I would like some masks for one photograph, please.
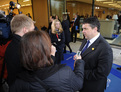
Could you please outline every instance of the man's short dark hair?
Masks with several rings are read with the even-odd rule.
[[[91,18],[86,18],[83,22],[83,24],[87,24],[85,23],[90,24],[90,26],[92,29],[96,27],[97,27],[97,31],[100,32],[100,23],[98,19],[94,17],[89,17]]]

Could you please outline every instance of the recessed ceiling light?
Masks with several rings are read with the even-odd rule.
[[[26,2],[31,0],[23,0],[23,2]]]
[[[105,4],[112,3],[114,2],[103,2]]]

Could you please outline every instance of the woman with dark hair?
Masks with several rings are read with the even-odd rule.
[[[21,47],[20,52],[21,59],[21,63],[24,68],[24,71],[17,75],[17,79],[16,80],[12,86],[10,86],[10,92],[47,92],[45,88],[41,85],[40,81],[37,80],[37,78],[42,81],[45,85],[54,90],[56,91],[54,92],[74,92],[82,88],[83,83],[84,71],[84,62],[85,61],[81,60],[81,56],[77,56],[77,59],[74,64],[74,71],[71,70],[71,68],[62,64],[60,65],[53,65],[53,59],[52,61],[51,56],[52,54],[54,58],[55,52],[56,51],[55,49],[51,44],[51,42],[49,38],[45,32],[43,31],[34,31],[27,33],[22,37],[20,47]]]
[[[65,37],[65,44],[66,46],[64,48],[64,53],[66,53],[66,47],[67,45],[70,51],[71,54],[72,52],[72,50],[69,44],[71,41],[71,35],[69,27],[69,21],[67,19],[67,15],[65,13],[63,16],[62,26],[64,31]]]

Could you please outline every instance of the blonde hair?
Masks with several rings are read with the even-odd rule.
[[[59,20],[57,19],[56,19],[52,22],[51,29],[52,29],[52,33],[55,34],[57,33],[56,28],[55,29],[56,22],[59,22],[60,26],[59,31],[61,34],[63,31],[62,26]]]
[[[33,23],[35,22],[30,18],[27,16],[23,14],[17,14],[19,15],[15,15],[12,19],[10,24],[11,26],[11,31],[14,33],[21,30],[21,29],[25,27],[29,29],[29,28],[32,24]]]

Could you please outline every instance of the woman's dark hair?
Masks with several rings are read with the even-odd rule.
[[[29,32],[24,35],[21,40],[20,46],[20,50],[21,62],[24,68],[28,69],[26,70],[31,70],[31,71],[39,69],[45,67],[49,66],[53,64],[53,61],[52,61],[50,53],[51,53],[51,42],[49,37],[46,32],[42,31],[31,31],[33,32]]]
[[[100,23],[98,19],[94,17],[89,17],[91,18],[86,18],[83,22],[83,24],[87,24],[85,23],[90,24],[90,27],[93,28],[97,27],[98,30],[96,31],[100,32]]]
[[[67,14],[63,14],[63,20],[67,20]]]

